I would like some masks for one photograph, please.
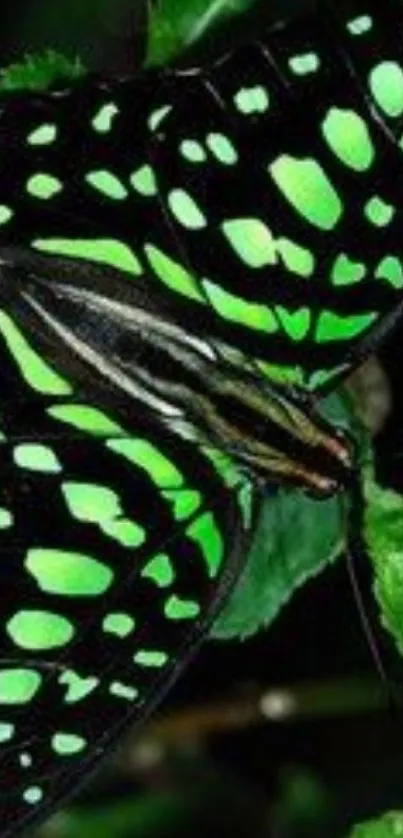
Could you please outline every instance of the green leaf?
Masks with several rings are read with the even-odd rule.
[[[48,50],[42,53],[32,56],[28,55],[22,60],[1,71],[0,78],[0,92],[6,92],[20,90],[42,91],[48,89],[56,82],[62,80],[74,80],[84,74],[84,69],[78,57],[73,61],[62,55],[52,50]]]
[[[232,596],[214,626],[211,635],[215,639],[245,638],[270,625],[290,599],[295,591],[339,556],[344,547],[346,531],[346,499],[343,494],[326,501],[314,500],[295,490],[280,489],[277,493],[270,494],[262,504],[255,536],[245,571]],[[357,425],[351,402],[343,391],[328,399],[323,412],[339,426],[355,430],[357,437]]]
[[[403,835],[403,813],[395,812],[397,813],[388,813],[381,818],[355,827],[348,838],[401,838]]]
[[[167,64],[185,49],[203,37],[205,33],[226,18],[240,14],[250,8],[256,0],[191,0],[157,0],[156,5],[150,8],[150,21],[146,65],[159,66]]]
[[[365,495],[366,499],[365,522],[365,537],[375,573],[374,589],[381,611],[381,620],[386,629],[392,634],[400,652],[403,656],[403,529],[402,525],[403,515],[403,497],[394,491],[382,488],[375,483],[372,468],[367,468],[365,475]]]
[[[288,603],[296,589],[300,587],[311,577],[318,573],[339,555],[343,547],[343,505],[339,497],[328,501],[318,502],[298,493],[281,489],[277,494],[271,496],[264,502],[246,569],[233,595],[213,628],[212,637],[216,639],[245,638],[270,625],[278,615],[282,607]]]

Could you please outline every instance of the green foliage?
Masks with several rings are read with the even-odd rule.
[[[212,636],[217,639],[245,638],[270,625],[278,615],[282,607],[288,603],[296,589],[338,557],[343,548],[343,503],[340,497],[319,503],[295,492],[280,489],[276,495],[271,495],[264,501],[246,569],[230,600],[213,628]]]
[[[319,835],[331,817],[335,802],[321,778],[310,769],[299,765],[294,766],[290,765],[280,773],[278,788],[278,798],[275,802],[272,809],[273,834],[284,836]]]
[[[346,532],[346,498],[340,495],[329,500],[320,502],[292,490],[280,489],[277,493],[271,494],[263,501],[256,532],[246,569],[230,600],[213,628],[212,635],[215,639],[245,638],[270,625],[289,601],[295,591],[339,556],[343,549]],[[350,400],[341,392],[327,400],[324,413],[341,427],[349,429],[356,436],[360,434]]]
[[[357,826],[348,838],[398,838],[403,836],[403,813],[389,813],[379,819]]]
[[[84,69],[79,58],[72,60],[52,50],[48,50],[43,53],[32,56],[28,55],[22,60],[10,66],[1,72],[0,79],[0,91],[8,92],[22,90],[42,91],[47,89],[57,82],[63,80],[74,80],[84,74]]]
[[[58,813],[46,823],[37,838],[79,838],[79,836],[93,836],[93,838],[156,838],[161,835],[161,825],[165,823],[172,824],[179,822],[183,811],[183,802],[176,796],[168,792],[159,794],[155,793],[145,794],[133,799],[113,804],[83,808],[76,808]]]
[[[225,18],[239,14],[251,7],[256,0],[191,0],[157,0],[156,4],[150,8],[150,21],[146,65],[166,65],[186,48],[202,38],[206,32]]]
[[[403,497],[394,491],[382,489],[375,483],[372,468],[366,470],[365,481],[366,508],[365,515],[365,536],[368,547],[368,551],[373,563],[375,574],[374,591],[381,609],[381,619],[383,624],[392,634],[399,650],[403,655],[403,529],[402,525],[403,513]]]
[[[251,7],[256,0],[195,0],[191,3],[186,0],[157,0],[156,5],[149,5],[149,17],[146,35],[147,46],[146,55],[146,65],[166,65],[223,19],[239,14]],[[25,28],[32,32],[34,28],[43,30],[51,42],[59,44],[61,40],[61,21],[63,21],[63,40],[68,42],[70,32],[72,41],[82,41],[85,32],[91,40],[99,29],[102,34],[106,24],[112,32],[119,26],[119,20],[128,7],[128,0],[103,0],[101,4],[88,1],[84,3],[69,0],[62,15],[60,8],[48,3],[40,5],[39,14],[40,28],[38,24],[38,14],[34,15],[36,23],[25,20]],[[78,57],[71,59],[58,49],[44,49],[27,56],[3,70],[0,75],[0,91],[30,90],[41,91],[60,81],[73,81],[85,73],[84,61]],[[133,72],[137,68],[133,61]]]

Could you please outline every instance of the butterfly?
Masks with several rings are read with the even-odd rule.
[[[2,619],[0,634],[0,836],[5,838],[45,817],[84,781],[127,727],[143,721],[167,691],[212,624],[245,565],[260,495],[269,484],[288,483],[324,498],[350,484],[356,471],[351,441],[322,417],[317,402],[399,322],[402,309],[403,268],[400,256],[399,178],[402,164],[403,78],[399,5],[359,0],[317,10],[197,70],[152,70],[134,78],[108,79],[91,76],[44,94],[13,94],[4,98],[0,115],[0,379],[1,383],[0,496]]]

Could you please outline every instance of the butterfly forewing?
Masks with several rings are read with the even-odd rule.
[[[355,42],[368,38],[378,46],[367,69],[371,79],[380,75],[386,35],[384,13],[378,8],[372,19],[374,31],[357,34],[349,13],[338,14],[345,33],[344,58],[328,18],[320,14],[270,32],[265,40],[232,54],[196,79],[178,78],[175,106],[161,121],[149,151],[158,177],[160,199],[176,240],[179,263],[197,278],[199,288],[219,316],[218,331],[264,361],[295,367],[300,382],[312,388],[331,378],[334,371],[351,357],[367,335],[400,298],[403,276],[400,254],[400,180],[403,157],[396,140],[399,120],[392,135],[378,111],[373,81],[364,88],[362,73],[358,80],[354,70],[360,51]],[[392,43],[395,75],[402,74],[403,44]],[[162,260],[155,235],[152,256],[160,268]],[[362,46],[368,65],[371,46]],[[349,62],[348,46],[355,46]]]
[[[398,5],[367,3],[335,5],[333,15],[322,5],[311,17],[268,32],[263,40],[220,60],[214,67],[193,72],[142,74],[138,79],[111,83],[89,79],[68,90],[30,97],[15,96],[6,101],[0,120],[2,203],[0,245],[28,245],[45,252],[85,258],[114,265],[133,277],[143,276],[182,317],[186,316],[195,327],[272,365],[280,365],[300,383],[313,389],[330,380],[340,367],[347,369],[359,358],[362,342],[400,301],[403,273],[400,258],[400,213],[399,190],[402,155],[400,147],[402,48],[398,35],[389,36],[392,19],[398,32],[401,14]]]
[[[236,488],[240,479],[220,457],[204,454],[193,444],[174,439],[164,430],[133,415],[127,428],[98,408],[75,399],[71,386],[42,362],[29,338],[3,311],[0,315],[2,388],[0,457],[2,474],[0,497],[2,599],[0,639],[0,815],[2,837],[58,804],[96,763],[126,726],[144,718],[170,684],[199,638],[203,636],[238,575],[244,558],[247,524]]]

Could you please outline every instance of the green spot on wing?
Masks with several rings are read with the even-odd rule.
[[[100,133],[107,133],[111,130],[115,116],[119,113],[119,109],[114,102],[110,102],[103,105],[93,119],[92,124],[94,130]]]
[[[8,348],[15,360],[25,381],[35,390],[42,393],[56,395],[67,395],[72,392],[70,385],[48,366],[33,349],[8,314],[0,310],[0,331],[5,339]]]
[[[97,596],[106,592],[112,583],[113,574],[109,567],[99,561],[87,555],[70,551],[64,551],[48,548],[31,548],[27,553],[25,564],[27,569],[36,580],[41,590],[50,593],[66,596]]]
[[[36,805],[42,801],[44,795],[43,790],[40,786],[31,786],[24,790],[23,794],[23,798],[28,804],[32,805]]]
[[[181,154],[184,158],[190,162],[197,164],[204,163],[207,159],[207,154],[204,148],[198,141],[194,140],[187,139],[182,141],[179,148]]]
[[[0,704],[23,704],[28,703],[32,699],[39,688],[42,679],[40,674],[36,671],[32,669],[15,667],[15,668],[4,669],[0,670]]]
[[[247,88],[243,88],[235,95],[234,100],[235,105],[239,112],[245,115],[260,114],[264,113],[269,109],[270,103],[270,99],[268,91],[262,86],[258,85],[256,86]]]
[[[369,79],[370,87],[375,100],[381,109],[391,118],[397,118],[402,116],[403,112],[403,72],[401,67],[397,62],[386,60],[381,62],[371,71]]]
[[[135,621],[131,615],[123,613],[110,613],[103,619],[102,627],[105,632],[113,634],[121,638],[127,637],[135,629]]]
[[[97,409],[86,405],[72,404],[65,405],[56,405],[48,408],[47,412],[53,417],[78,429],[92,434],[96,436],[112,436],[121,435],[122,431],[121,427],[107,417],[104,413]]]
[[[376,268],[375,276],[377,279],[384,280],[394,287],[398,289],[403,287],[403,273],[402,262],[398,257],[388,256],[383,259]]]
[[[83,677],[78,673],[72,670],[66,670],[59,676],[59,683],[67,687],[67,691],[64,699],[67,704],[73,704],[86,698],[99,684],[99,679],[94,676]]]
[[[335,261],[332,271],[331,281],[336,286],[352,285],[361,281],[366,276],[366,268],[364,264],[354,262],[347,254],[341,254]]]
[[[251,303],[246,300],[236,296],[208,280],[204,280],[202,284],[208,298],[213,306],[220,315],[231,322],[243,324],[254,330],[265,332],[271,334],[278,331],[278,324],[271,309],[264,305],[259,303]]]
[[[44,239],[37,239],[32,242],[32,247],[42,252],[88,260],[114,267],[135,275],[139,275],[143,272],[141,265],[134,253],[126,244],[117,240],[105,238],[83,239],[73,239],[53,237]]]
[[[186,535],[198,545],[204,557],[208,574],[212,578],[216,577],[222,563],[224,556],[224,544],[222,535],[216,524],[214,514],[207,512],[196,518],[194,522],[187,528]]]
[[[299,55],[295,55],[290,59],[289,64],[292,71],[297,75],[306,75],[317,71],[320,66],[320,58],[315,52],[309,52]]]
[[[201,493],[195,490],[190,490],[181,489],[180,491],[170,490],[163,491],[163,496],[171,503],[173,504],[174,510],[174,515],[177,521],[183,521],[192,516],[200,506],[202,498]]]
[[[29,194],[36,198],[43,200],[48,200],[57,195],[62,190],[63,186],[62,182],[58,178],[46,173],[38,173],[29,178],[26,188]]]
[[[163,105],[154,110],[151,114],[148,120],[148,125],[151,131],[155,132],[160,126],[171,111],[173,107],[170,105]]]
[[[63,469],[52,449],[47,446],[37,443],[23,443],[14,447],[13,458],[17,466],[31,470],[48,473],[58,473]]]
[[[182,189],[173,189],[168,196],[168,204],[173,215],[182,226],[190,230],[201,230],[207,226],[207,219],[195,201],[189,193]]]
[[[88,173],[85,178],[88,184],[110,199],[115,200],[124,200],[129,195],[127,188],[115,174],[107,170],[96,170]]]
[[[134,701],[138,697],[139,693],[137,689],[121,682],[116,681],[111,684],[109,690],[111,695],[120,698],[130,701]]]
[[[309,277],[313,275],[315,267],[315,259],[313,253],[295,242],[284,237],[276,240],[277,251],[288,269],[292,272],[305,277]]]
[[[322,130],[327,143],[343,164],[356,171],[363,172],[371,167],[375,158],[375,149],[366,122],[355,111],[333,107],[329,111],[323,123]]]
[[[288,155],[281,155],[269,168],[272,178],[284,196],[300,215],[315,227],[325,231],[329,231],[335,228],[343,214],[343,207],[337,192],[331,183],[323,169],[313,158],[298,159]]]
[[[11,512],[3,507],[0,507],[0,530],[7,529],[12,526],[13,522],[13,516]]]
[[[152,668],[159,668],[165,665],[168,661],[168,656],[165,652],[157,650],[147,650],[143,649],[136,653],[133,660],[137,664],[141,666]]]
[[[81,752],[86,747],[87,743],[84,738],[75,734],[60,732],[52,736],[51,745],[52,749],[59,755],[72,755]]]
[[[354,18],[348,22],[347,27],[350,34],[354,36],[360,36],[366,33],[372,29],[373,23],[372,18],[368,15],[361,15]]]
[[[237,150],[232,142],[228,137],[221,133],[216,132],[212,132],[207,135],[206,144],[209,149],[219,162],[220,162],[224,165],[230,166],[236,164],[238,160],[238,154]]]
[[[2,204],[1,206],[0,204],[0,225],[5,224],[13,217],[14,213],[12,209],[6,205]]]
[[[154,556],[146,565],[141,572],[141,576],[154,582],[158,587],[162,588],[169,587],[175,581],[175,571],[170,558],[166,553]]]
[[[116,439],[107,441],[107,447],[114,451],[135,465],[147,472],[155,484],[161,488],[165,488],[169,489],[182,487],[183,481],[183,477],[181,473],[173,463],[153,445],[146,440],[138,439]]]
[[[145,245],[144,249],[150,265],[156,275],[167,287],[180,294],[190,299],[193,299],[201,303],[205,304],[206,302],[204,297],[199,290],[195,278],[181,265],[175,261],[156,246],[149,243]]]
[[[225,236],[238,257],[249,267],[256,269],[276,264],[278,260],[278,256],[275,241],[270,230],[263,222],[256,218],[239,218],[226,221],[222,224],[222,229]]]
[[[319,316],[316,332],[316,341],[323,343],[331,341],[344,340],[346,341],[360,335],[374,323],[378,316],[376,313],[371,313],[359,315],[345,316],[341,316],[333,312],[325,311]]]
[[[370,222],[376,226],[381,227],[388,225],[391,221],[395,213],[394,207],[386,203],[383,199],[378,196],[375,196],[366,203],[364,210],[366,216]]]
[[[200,614],[200,607],[198,603],[192,600],[184,600],[173,594],[166,602],[164,608],[164,613],[167,618],[173,620],[187,620],[194,619]]]
[[[282,306],[275,306],[275,312],[279,320],[282,327],[289,337],[294,341],[301,341],[308,335],[311,324],[311,311],[307,308],[302,308],[294,312],[287,309]]]
[[[120,500],[114,491],[106,487],[93,484],[82,483],[69,481],[62,484],[62,491],[71,513],[77,520],[96,523],[105,534],[114,539],[126,547],[139,547],[145,540],[145,530],[136,523],[124,517]]]
[[[48,145],[54,142],[57,136],[57,126],[51,123],[44,123],[30,133],[27,138],[27,142],[31,145],[38,146]]]
[[[140,194],[146,197],[154,197],[158,193],[156,177],[154,170],[148,165],[144,165],[130,176],[130,182],[134,189]]]
[[[8,723],[0,722],[0,744],[10,740],[13,736],[15,731],[15,725]]]
[[[6,627],[8,633],[16,645],[23,649],[35,651],[58,648],[67,644],[74,635],[74,628],[70,621],[58,614],[47,611],[37,610],[20,610],[7,623]]]

